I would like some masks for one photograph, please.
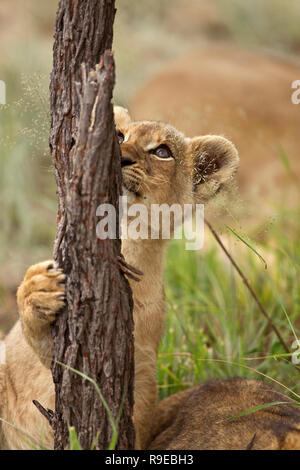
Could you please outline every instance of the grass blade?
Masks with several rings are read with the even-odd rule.
[[[69,436],[70,446],[70,450],[82,450],[81,446],[78,439],[77,433],[75,429],[75,427],[69,427]]]
[[[23,434],[25,436],[29,439],[29,443],[28,441],[27,443],[30,447],[35,448],[33,444],[35,444],[37,450],[41,449],[41,447],[42,447],[38,441],[25,431],[21,428],[11,423],[0,417],[0,422],[4,422],[3,423],[12,427]]]
[[[276,402],[272,402],[260,405],[250,409],[237,414],[231,417],[225,419],[220,422],[229,421],[230,421],[256,412],[270,407],[272,406],[283,405],[289,405],[300,406],[300,403],[287,402],[281,401],[274,401]]]
[[[259,254],[257,250],[253,247],[237,233],[234,229],[227,225],[226,224],[227,229],[231,231],[235,236],[251,250],[255,253],[258,258],[263,262],[265,270],[267,270],[268,269],[267,264],[264,258]]]
[[[108,415],[109,421],[113,431],[113,434],[108,450],[114,450],[117,442],[118,434],[117,426],[114,419],[110,409],[99,387],[95,381],[81,372],[67,365],[60,362],[58,362],[59,364],[80,376],[91,383],[95,388],[107,413]]]

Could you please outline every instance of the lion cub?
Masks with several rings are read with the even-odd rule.
[[[176,203],[181,205],[205,202],[219,190],[234,174],[238,165],[238,154],[234,145],[223,137],[209,135],[189,139],[168,124],[152,121],[132,122],[127,111],[122,108],[115,108],[115,119],[122,156],[122,167],[124,190],[130,204],[139,203],[150,209],[152,204]],[[53,445],[52,432],[46,421],[32,403],[35,398],[46,408],[54,409],[54,389],[50,368],[52,352],[51,324],[65,306],[65,275],[51,260],[30,267],[17,293],[20,319],[6,338],[6,363],[1,372],[0,380],[3,390],[0,400],[0,416],[25,432],[38,442],[43,441],[50,449]],[[158,237],[158,239],[128,239],[122,241],[122,252],[127,262],[143,272],[141,283],[131,282],[134,300],[135,342],[135,392],[134,420],[136,431],[136,448],[146,448],[151,437],[150,431],[157,400],[156,364],[158,348],[164,331],[165,311],[163,280],[164,256],[167,240]],[[3,444],[8,449],[25,449],[29,447],[27,436],[6,424],[2,424]]]
[[[214,379],[170,396],[160,402],[156,410],[153,429],[153,439],[148,448],[152,450],[184,450],[188,449],[199,450],[300,450],[300,411],[296,401],[279,392],[268,384],[261,381],[242,378],[230,378],[228,379]],[[229,419],[246,411],[270,403],[274,405],[235,419]]]

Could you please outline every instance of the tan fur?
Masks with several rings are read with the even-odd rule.
[[[238,156],[235,147],[226,139],[216,136],[206,136],[189,139],[169,125],[159,122],[131,122],[128,113],[123,108],[116,108],[115,114],[118,131],[122,133],[125,139],[121,146],[122,156],[134,160],[134,165],[123,167],[123,180],[129,203],[143,203],[149,208],[152,203],[182,204],[206,201],[231,178],[237,168]],[[4,388],[0,403],[0,416],[26,432],[39,442],[43,439],[47,447],[52,448],[52,433],[44,418],[32,404],[32,400],[36,399],[46,408],[54,409],[54,389],[49,368],[52,344],[50,325],[64,307],[64,275],[50,260],[30,267],[18,291],[19,321],[6,338],[7,358],[2,381]],[[165,318],[165,306],[163,284],[163,263],[166,240],[123,240],[122,251],[127,262],[144,272],[140,283],[131,282],[134,301],[135,339],[135,395],[134,418],[137,437],[136,448],[145,448],[149,443],[154,412],[157,402],[156,363],[158,347],[163,334]],[[29,448],[28,438],[9,425],[3,424],[4,446],[11,449]],[[163,144],[168,145],[174,157],[163,160],[153,153],[154,149]]]
[[[220,379],[211,381],[172,396],[162,401],[157,408],[153,433],[153,440],[148,448],[158,450],[165,449],[182,450],[186,449],[203,450],[243,450],[247,449],[264,450],[300,450],[300,411],[298,407],[292,405],[293,401],[266,384],[259,381],[234,378],[225,380]],[[274,406],[231,420],[227,419],[258,406],[274,402],[290,402],[290,404]]]

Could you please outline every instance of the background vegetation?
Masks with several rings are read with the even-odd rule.
[[[6,333],[17,317],[15,293],[27,267],[33,263],[51,257],[56,215],[56,191],[48,148],[49,115],[48,110],[48,89],[51,60],[52,34],[57,1],[43,2],[36,0],[0,0],[0,39],[1,43],[0,78],[7,83],[7,106],[0,106],[0,212],[2,216],[0,234],[0,330]],[[167,296],[169,311],[166,333],[160,352],[158,369],[161,397],[214,377],[239,376],[259,378],[258,372],[280,382],[292,392],[300,394],[299,371],[284,354],[283,349],[247,290],[215,243],[209,242],[206,248],[199,253],[187,252],[179,241],[170,244],[166,266]],[[300,49],[300,3],[296,0],[255,0],[248,2],[241,0],[216,0],[209,2],[197,0],[138,0],[117,0],[119,10],[116,21],[115,48],[118,71],[115,101],[127,106],[140,85],[170,60],[190,49],[211,41],[228,42],[249,48],[269,49],[274,53],[294,60]],[[267,271],[261,260],[237,238],[224,229],[227,244],[251,282],[262,303],[290,347],[295,338],[287,316],[299,337],[299,310],[300,224],[299,213],[295,208],[285,207],[283,202],[280,207],[276,204],[274,222],[259,240],[251,243],[267,261]],[[243,235],[252,236],[243,226]]]

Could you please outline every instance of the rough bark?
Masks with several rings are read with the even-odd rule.
[[[54,252],[54,256],[67,275],[67,309],[59,318],[53,330],[54,342],[52,372],[55,385],[56,403],[55,415],[53,421],[55,449],[67,449],[69,445],[68,426],[75,426],[82,449],[89,449],[98,434],[96,449],[108,449],[112,438],[112,429],[107,412],[93,384],[59,363],[64,364],[83,373],[97,383],[115,421],[122,410],[118,426],[117,449],[131,449],[134,445],[134,431],[132,423],[133,393],[133,332],[132,299],[129,285],[121,270],[118,261],[120,254],[120,240],[99,240],[96,236],[96,209],[102,203],[111,203],[117,208],[121,185],[120,152],[116,139],[111,100],[114,83],[114,62],[110,52],[105,53],[96,71],[91,71],[99,62],[104,51],[111,48],[114,14],[114,0],[61,0],[57,16],[54,50],[54,62],[51,83],[51,130],[50,143],[55,169],[59,201],[57,237]]]
[[[50,141],[50,147],[54,160],[55,173],[58,187],[59,219],[61,219],[64,210],[64,180],[71,177],[70,150],[75,144],[79,114],[79,100],[75,83],[81,81],[81,63],[86,64],[87,74],[100,62],[101,55],[112,47],[113,33],[113,26],[115,14],[115,0],[60,0],[56,20],[53,53],[53,68],[50,87],[51,122]]]

